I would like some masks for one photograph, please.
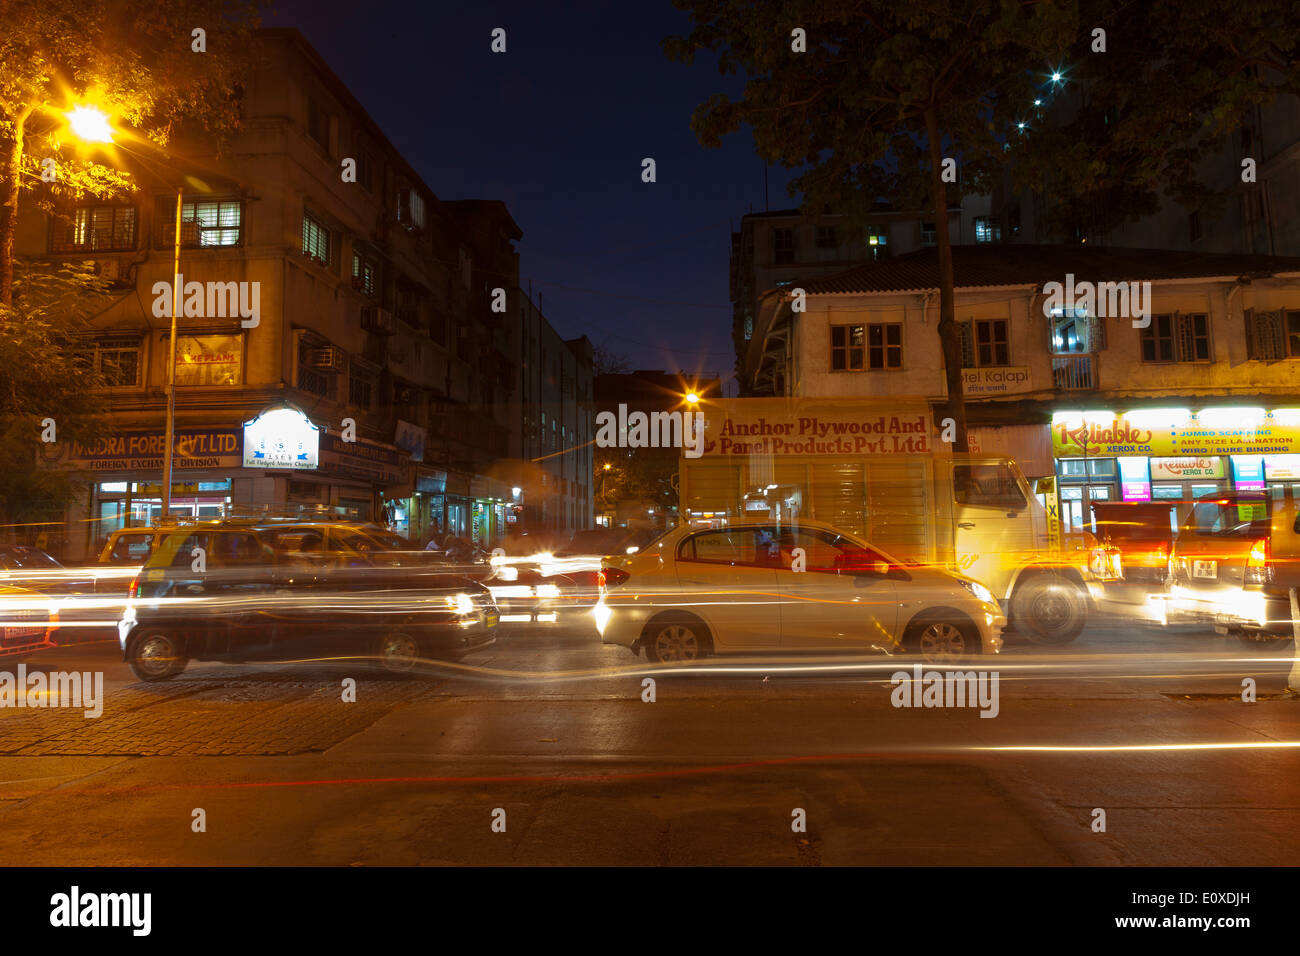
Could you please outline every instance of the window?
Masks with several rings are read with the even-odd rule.
[[[902,367],[901,324],[873,324],[867,326],[867,343],[868,369],[896,369]]]
[[[1009,366],[1008,321],[1000,320],[977,320],[973,322],[974,337],[973,350],[976,367],[1000,367]]]
[[[920,229],[920,237],[922,246],[934,246],[937,242],[935,223],[931,222],[922,222]]]
[[[865,328],[861,325],[840,325],[831,327],[831,370],[862,370],[864,366],[865,346]]]
[[[1210,360],[1210,346],[1207,314],[1177,314],[1152,315],[1150,326],[1139,331],[1143,363],[1180,363],[1205,362]]]
[[[312,360],[313,349],[320,347],[320,341],[311,341],[305,336],[299,340],[297,375],[297,387],[308,393],[327,398],[332,397],[333,389],[331,375],[314,367]]]
[[[977,217],[974,221],[976,243],[989,243],[1000,242],[1001,238],[1000,226],[997,217]]]
[[[349,403],[356,407],[368,410],[373,407],[373,396],[375,380],[373,375],[353,365],[350,370],[349,379]]]
[[[397,214],[398,221],[413,230],[423,229],[425,224],[425,204],[422,196],[411,187],[406,187],[399,190]]]
[[[818,249],[834,249],[838,247],[837,234],[837,229],[833,226],[817,226],[816,243]]]
[[[353,247],[353,287],[368,297],[377,299],[379,292],[379,264],[377,259],[361,248]]]
[[[1189,214],[1188,218],[1189,238],[1192,243],[1198,242],[1202,237],[1202,225],[1199,211],[1195,211]]]
[[[1247,358],[1256,360],[1269,361],[1300,357],[1300,311],[1282,310],[1269,312],[1247,309],[1245,313],[1245,326],[1247,345]]]
[[[365,146],[358,144],[356,151],[357,170],[357,180],[359,185],[368,192],[373,192],[374,176],[374,156]]]
[[[839,534],[818,530],[793,528],[781,530],[778,536],[780,568],[792,571],[794,548],[803,548],[805,555],[805,570],[810,573],[863,573],[883,575],[890,573],[891,566],[880,554],[852,543]]]
[[[124,534],[117,539],[110,555],[110,560],[115,563],[132,564],[143,564],[153,552],[154,531],[143,531],[135,534]]]
[[[683,542],[678,554],[680,560],[736,565],[753,565],[755,561],[755,533],[753,529],[735,529],[714,531],[695,535]]]
[[[1270,516],[1269,499],[1262,496],[1257,498],[1240,497],[1198,502],[1194,507],[1190,523],[1197,534],[1230,537],[1256,537],[1267,536],[1270,532]]]
[[[241,334],[191,334],[182,332],[177,335],[175,381],[178,386],[238,386],[241,381],[243,342]]]
[[[50,245],[50,252],[95,251],[118,251],[135,249],[136,240],[136,210],[134,206],[95,205],[77,207],[70,218],[54,217]]]
[[[1025,500],[1013,471],[1005,464],[953,465],[954,489],[957,504],[987,507],[1009,510],[1021,510],[1025,505]]]
[[[98,372],[106,387],[128,387],[140,385],[142,340],[138,337],[125,336],[100,339],[89,346],[85,355],[86,360],[94,371]]]
[[[794,230],[790,228],[779,228],[773,230],[774,264],[790,264],[795,262],[795,245]]]
[[[329,118],[316,99],[308,96],[307,105],[307,130],[310,137],[320,145],[328,149],[329,143]]]
[[[332,260],[332,245],[330,232],[324,225],[309,214],[304,214],[303,221],[302,250],[304,254],[321,265],[328,266]]]
[[[191,200],[182,202],[182,245],[188,247],[237,246],[242,242],[242,204],[237,198],[207,200]],[[174,218],[175,198],[158,199],[161,244],[170,246],[175,240],[175,222]]]

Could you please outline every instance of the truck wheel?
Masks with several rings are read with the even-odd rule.
[[[146,632],[134,640],[128,661],[130,668],[137,679],[148,682],[166,680],[178,675],[186,667],[187,659],[177,639],[166,631],[155,630]]]
[[[1011,600],[1011,620],[1032,643],[1042,646],[1062,646],[1076,639],[1086,623],[1088,608],[1086,597],[1077,584],[1062,576],[1051,574],[1036,574],[1017,589]]]

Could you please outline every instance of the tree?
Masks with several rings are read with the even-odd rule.
[[[1290,0],[1261,0],[1247,4],[1225,4],[1212,0],[1149,0],[1140,4],[1121,0],[1083,0],[1078,31],[1065,56],[1064,101],[1035,124],[1032,134],[1016,139],[1011,155],[1014,184],[1048,199],[1046,233],[1066,241],[1097,240],[1121,224],[1158,210],[1162,196],[1188,208],[1212,211],[1223,204],[1225,192],[1213,190],[1202,178],[1202,160],[1222,149],[1231,133],[1251,127],[1252,112],[1283,93],[1300,94],[1300,8]],[[1258,133],[1268,140],[1269,130],[1255,130],[1240,142],[1241,156],[1263,164]]]
[[[13,305],[13,252],[21,190],[37,190],[37,200],[48,208],[58,198],[109,197],[133,187],[129,171],[69,138],[62,113],[79,104],[92,104],[132,128],[129,134],[162,148],[187,121],[199,124],[220,143],[239,123],[238,91],[250,66],[251,32],[256,24],[257,0],[0,0],[0,181],[0,305]]]
[[[592,350],[593,375],[616,374],[628,374],[631,370],[630,360],[623,354],[615,351],[604,345],[593,345]]]
[[[88,317],[108,302],[106,284],[87,266],[68,266],[51,271],[17,270],[15,308],[0,307],[0,519],[6,529],[28,527],[34,522],[62,519],[62,508],[72,493],[75,476],[65,468],[38,467],[39,459],[55,459],[74,443],[95,438],[103,422],[100,372],[87,362],[77,339]]]
[[[885,196],[895,207],[935,209],[941,315],[937,327],[949,399],[947,414],[955,420],[955,450],[966,451],[966,417],[961,378],[962,357],[954,319],[953,267],[947,224],[949,203],[964,195],[989,192],[1009,138],[1019,130],[1025,105],[1031,103],[1078,28],[1072,3],[1025,0],[817,0],[787,4],[754,4],[738,0],[673,0],[695,20],[689,36],[667,38],[662,45],[668,57],[687,63],[701,50],[718,53],[720,73],[745,75],[743,94],[737,100],[718,92],[696,109],[691,124],[702,146],[719,147],[722,137],[749,125],[760,158],[802,172],[790,185],[791,195],[802,193],[804,210],[818,213],[829,203],[855,224],[865,226],[874,202]],[[953,160],[954,182],[944,181],[945,158]],[[807,52],[797,52],[796,30],[804,31]]]

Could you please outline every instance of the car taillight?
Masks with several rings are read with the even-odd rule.
[[[602,588],[619,586],[627,580],[629,575],[625,570],[611,568],[609,569],[603,569],[600,574],[599,583]]]
[[[1262,538],[1254,542],[1247,560],[1243,581],[1246,584],[1263,584],[1270,583],[1273,578],[1273,571],[1270,558],[1270,544],[1268,538]]]
[[[134,599],[137,597],[139,586],[139,576],[133,578],[128,588],[128,599]]]

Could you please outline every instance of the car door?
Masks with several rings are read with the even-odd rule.
[[[793,650],[860,651],[875,647],[889,648],[895,641],[899,619],[897,586],[891,574],[892,564],[880,554],[827,529],[799,527],[784,526],[778,536],[780,560],[777,583],[782,597],[781,646]]]
[[[776,579],[777,572],[774,563],[759,564],[755,543],[759,530],[750,525],[736,528],[709,530],[690,535],[679,544],[675,565],[679,590],[675,604],[705,620],[712,632],[715,647],[721,650],[741,651],[777,648],[780,643],[780,600]]]
[[[205,596],[214,638],[224,634],[227,654],[235,658],[261,657],[271,652],[278,631],[281,638],[291,633],[293,622],[290,615],[286,615],[274,595],[276,589],[274,552],[252,532],[238,531],[212,532],[206,557],[207,571],[202,577]]]

